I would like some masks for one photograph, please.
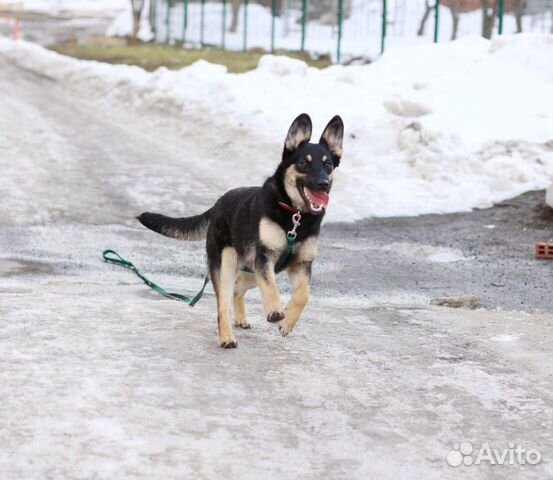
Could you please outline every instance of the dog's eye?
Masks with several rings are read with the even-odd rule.
[[[328,161],[324,162],[324,168],[327,173],[328,173],[332,172],[333,168],[333,166],[332,162]]]
[[[304,170],[307,169],[308,164],[306,159],[299,159],[296,163],[296,168],[300,170]]]

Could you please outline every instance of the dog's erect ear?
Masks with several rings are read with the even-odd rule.
[[[326,146],[334,156],[334,166],[336,167],[339,165],[342,154],[342,148],[344,129],[343,121],[340,116],[336,115],[330,121],[323,132],[319,141],[319,143]]]
[[[294,151],[302,144],[310,140],[312,132],[312,123],[309,115],[302,113],[295,119],[290,127],[286,138],[284,147],[285,151]]]

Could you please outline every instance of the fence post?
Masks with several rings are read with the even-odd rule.
[[[151,27],[153,32],[154,38],[154,42],[158,41],[157,40],[157,9],[158,1],[156,0],[151,0],[151,14],[152,12],[151,19],[152,23]]]
[[[169,43],[171,38],[171,21],[172,1],[174,0],[167,0],[166,24],[166,43]]]
[[[301,44],[300,51],[304,53],[305,47],[306,32],[307,10],[307,0],[302,0],[302,13],[301,30],[302,28],[301,35]]]
[[[225,45],[226,25],[227,3],[227,1],[226,0],[222,0],[222,28],[221,47],[223,51],[225,49]]]
[[[343,13],[343,0],[338,0],[338,30],[337,53],[337,63],[340,63],[341,59],[341,49],[342,35]]]
[[[183,27],[182,42],[184,45],[186,41],[186,37],[188,22],[188,8],[189,0],[183,0]]]
[[[243,51],[246,52],[247,50],[247,37],[248,17],[248,6],[249,0],[244,0],[244,13],[243,42]]]
[[[276,0],[272,0],[271,5],[272,20],[271,25],[271,52],[274,53],[275,51],[275,27],[276,7]]]
[[[439,29],[439,24],[440,0],[436,0],[435,6],[434,23],[434,43],[438,43]]]
[[[205,22],[205,0],[201,0],[200,9],[200,43],[202,47],[205,46],[204,38]]]
[[[381,37],[381,50],[380,52],[381,56],[384,52],[385,48],[385,42],[387,31],[387,0],[383,0],[382,5],[382,16]]]
[[[499,0],[498,5],[498,34],[501,35],[503,34],[503,20],[505,8],[505,0]]]

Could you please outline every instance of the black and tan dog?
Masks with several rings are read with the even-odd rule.
[[[207,255],[210,275],[217,298],[219,338],[220,347],[229,348],[237,347],[231,324],[231,304],[234,304],[235,325],[242,328],[252,328],[247,319],[244,299],[247,291],[256,286],[260,288],[268,322],[278,322],[281,334],[285,336],[292,331],[308,301],[310,290],[311,265],[317,255],[320,226],[329,200],[333,171],[339,164],[342,153],[343,123],[339,116],[335,116],[326,127],[318,143],[309,143],[313,126],[308,114],[302,114],[293,121],[286,137],[282,159],[273,176],[267,179],[262,187],[247,187],[230,190],[217,200],[213,207],[196,217],[174,218],[152,213],[144,213],[137,218],[144,226],[169,237],[186,240],[198,240],[206,238]],[[286,269],[293,287],[293,295],[284,311],[274,275]],[[287,256],[287,234],[297,237],[292,253]]]

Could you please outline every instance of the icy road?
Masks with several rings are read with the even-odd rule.
[[[546,233],[547,227],[507,224],[530,216],[524,202],[470,214],[367,221],[349,225],[327,224],[323,230],[322,254],[314,270],[313,298],[293,335],[281,339],[276,328],[264,321],[257,293],[247,299],[254,330],[236,332],[239,348],[228,352],[217,347],[214,298],[210,291],[194,309],[153,294],[129,272],[101,262],[100,252],[109,246],[132,260],[162,285],[187,293],[199,288],[204,270],[203,244],[171,241],[139,227],[132,218],[146,208],[171,214],[198,213],[228,187],[259,182],[274,168],[280,146],[249,138],[236,125],[214,131],[205,112],[176,113],[164,103],[154,113],[125,103],[112,104],[87,97],[87,93],[14,65],[0,56],[0,429],[0,479],[195,479],[199,478],[282,479],[550,478],[553,474],[553,379],[551,302],[549,266],[524,257],[532,241],[521,232]],[[480,310],[429,307],[433,297],[476,294]],[[258,159],[259,167],[247,172],[233,167],[243,159]],[[192,155],[198,168],[185,168]],[[282,280],[283,296],[290,294]]]

